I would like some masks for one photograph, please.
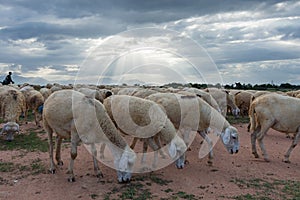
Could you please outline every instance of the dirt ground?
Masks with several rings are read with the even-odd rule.
[[[183,199],[274,199],[299,198],[299,188],[289,193],[286,191],[300,182],[300,147],[296,147],[290,156],[291,164],[282,163],[283,156],[291,143],[290,139],[283,134],[270,129],[265,139],[265,145],[270,157],[271,162],[267,163],[261,158],[256,159],[251,153],[250,136],[246,128],[248,124],[233,124],[239,130],[240,144],[240,151],[235,155],[228,154],[220,140],[214,147],[214,155],[213,166],[207,165],[207,156],[202,159],[198,159],[198,153],[202,139],[197,135],[191,147],[191,151],[187,152],[189,162],[184,169],[177,169],[173,163],[165,168],[151,173],[139,174],[133,174],[132,182],[125,184],[118,184],[115,170],[100,164],[104,176],[100,181],[94,175],[92,157],[82,144],[78,149],[78,156],[75,161],[74,172],[76,176],[76,182],[71,183],[67,181],[68,176],[66,172],[69,161],[69,147],[66,143],[62,153],[64,165],[57,170],[56,174],[46,173],[49,166],[48,152],[30,152],[23,150],[0,151],[0,163],[12,162],[17,166],[33,166],[34,161],[45,167],[37,173],[19,168],[6,172],[0,171],[0,199],[8,199],[12,200],[25,199],[40,200],[71,199]],[[22,125],[22,131],[35,129],[34,124]],[[46,137],[45,133],[42,137]]]

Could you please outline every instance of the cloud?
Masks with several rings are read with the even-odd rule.
[[[119,60],[118,67],[114,66],[112,70],[120,72],[131,67],[124,65],[145,66],[151,62],[159,66],[166,66],[183,74],[191,80],[196,80],[192,76],[193,70],[190,66],[191,63],[197,63],[203,81],[214,81],[215,71],[207,64],[213,61],[204,61],[203,57],[211,57],[221,72],[223,79],[234,81],[230,74],[234,74],[240,78],[241,82],[255,80],[259,81],[264,79],[263,74],[257,73],[252,69],[260,69],[261,63],[279,63],[277,71],[287,76],[288,80],[299,83],[299,79],[293,74],[300,73],[296,68],[289,72],[287,66],[296,66],[295,60],[300,59],[300,17],[299,13],[300,2],[294,1],[250,1],[234,0],[216,1],[206,0],[202,1],[194,0],[183,1],[179,0],[170,1],[166,0],[143,1],[129,0],[95,1],[90,0],[84,1],[78,0],[54,1],[46,2],[37,0],[19,1],[2,0],[0,4],[0,59],[2,63],[1,73],[13,69],[21,75],[42,77],[49,80],[62,79],[71,80],[75,73],[94,50],[98,48],[97,56],[112,58],[122,52],[130,51],[127,47],[135,48],[144,45],[161,48],[169,51],[151,52],[147,54],[148,60],[139,61],[140,58],[146,59],[138,53],[127,55],[125,60]],[[115,41],[108,45],[101,52],[99,45],[112,38],[117,39],[116,35],[125,36],[127,31],[135,28],[140,28],[136,35],[132,34],[130,38]],[[118,78],[116,73],[105,79],[111,81]],[[280,75],[270,72],[275,79],[282,80]],[[157,32],[148,30],[143,27],[156,27]],[[272,68],[266,67],[264,72],[268,73]],[[157,81],[163,78],[157,73]],[[142,78],[141,73],[136,73],[137,77]],[[120,61],[124,67],[120,70]],[[188,57],[189,65],[184,58]],[[151,73],[144,68],[150,76]],[[191,38],[188,43],[186,38]],[[165,74],[168,70],[162,70]],[[130,63],[130,59],[135,61]]]

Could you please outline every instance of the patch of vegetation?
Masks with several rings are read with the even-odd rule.
[[[162,186],[165,185],[169,184],[170,183],[174,181],[170,180],[166,180],[161,178],[156,175],[150,175],[150,177],[149,177],[151,181],[157,184]]]
[[[159,187],[163,187],[165,186],[172,182],[171,180],[166,180],[162,178],[157,174],[152,174],[148,175],[145,175],[135,176],[131,183],[119,186],[119,187],[114,186],[110,191],[111,192],[106,193],[103,197],[105,200],[114,199],[120,199],[124,200],[129,199],[137,200],[154,199],[159,199],[158,196],[151,194],[150,187],[155,184],[161,186]],[[201,199],[201,197],[196,197],[196,196],[192,194],[188,194],[184,191],[180,191],[175,193],[174,192],[173,190],[169,188],[165,189],[161,188],[163,189],[161,191],[165,192],[168,197],[166,198],[160,198],[161,200],[164,199],[187,199],[192,200],[197,199]]]
[[[232,197],[230,198],[232,199],[243,200],[250,200],[254,199],[263,200],[269,200],[274,199],[274,195],[280,199],[300,199],[300,181],[284,180],[278,180],[274,179],[269,181],[260,179],[251,179],[247,180],[239,179],[230,180],[237,185],[242,189],[250,188],[254,188],[256,192],[256,194],[249,194],[249,193]]]
[[[233,115],[229,115],[227,116],[226,117],[226,118],[230,124],[234,124],[245,123],[249,123],[249,117],[247,116],[243,116],[245,117],[240,116],[237,118],[236,119]]]
[[[92,194],[89,196],[93,199],[95,199],[99,196],[96,194]]]
[[[32,171],[33,171],[32,174],[35,175],[42,173],[45,173],[46,172],[46,168],[45,167],[39,158],[34,160],[33,160],[30,166]]]
[[[178,197],[182,199],[195,200],[196,198],[196,196],[192,194],[188,194],[182,191],[180,191],[178,192],[172,195],[174,196],[172,197],[176,196],[174,197]]]
[[[46,140],[42,140],[35,132],[31,132],[27,135],[28,134],[24,134],[16,135],[14,140],[10,142],[8,142],[4,140],[0,140],[0,150],[19,150],[21,149],[29,151],[36,151],[47,152],[48,150],[48,143]]]
[[[10,172],[14,171],[15,167],[14,169],[14,164],[11,162],[3,162],[5,163],[0,163],[0,172]]]

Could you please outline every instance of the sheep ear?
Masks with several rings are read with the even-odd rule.
[[[169,156],[170,154],[171,158],[175,158],[177,152],[176,147],[176,146],[173,140],[175,139],[173,139],[170,144],[168,149],[169,151]]]
[[[127,157],[126,152],[124,152],[121,157],[119,163],[119,170],[125,172],[128,167],[128,155]]]
[[[230,131],[227,127],[225,130],[225,133],[223,134],[221,134],[222,140],[225,145],[227,145],[229,143],[230,139]]]
[[[4,125],[1,132],[0,133],[1,136],[5,131],[6,133],[6,130],[7,124],[4,124]]]

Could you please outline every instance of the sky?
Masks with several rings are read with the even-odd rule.
[[[276,84],[287,83],[300,85],[300,1],[222,0],[153,0],[149,1],[131,0],[112,0],[108,1],[84,0],[54,0],[50,1],[30,0],[0,0],[0,79],[3,79],[8,72],[12,71],[15,82],[20,84],[25,82],[33,84],[60,83],[64,84],[75,83],[104,84],[142,84],[157,85],[171,82],[190,83],[210,83],[233,84],[237,82],[255,84],[272,83]]]

